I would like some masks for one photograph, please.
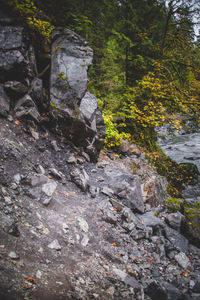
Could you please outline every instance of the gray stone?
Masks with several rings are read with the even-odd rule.
[[[56,152],[59,151],[59,148],[58,148],[56,140],[52,141],[51,140],[51,144],[53,148]]]
[[[88,181],[85,175],[77,168],[76,168],[70,172],[71,177],[72,181],[84,191],[86,191],[86,190],[88,186]]]
[[[82,99],[80,105],[80,110],[83,115],[87,121],[92,122],[93,118],[94,118],[97,107],[97,101],[96,97],[92,94],[88,92],[87,92],[83,98]],[[93,128],[93,130],[96,130],[96,128]],[[96,122],[95,125],[96,127]]]
[[[74,154],[70,154],[70,156],[68,157],[66,161],[68,162],[66,163],[74,164],[72,163],[76,163],[77,160]]]
[[[113,269],[113,273],[123,282],[126,284],[127,284],[133,288],[135,292],[136,291],[139,291],[141,289],[140,285],[137,280],[132,277],[126,273],[126,272],[114,267]]]
[[[8,115],[10,105],[9,100],[9,99],[5,93],[2,85],[0,85],[0,115],[4,117],[7,117]]]
[[[165,226],[165,224],[162,219],[161,219],[156,216],[155,217],[154,211],[149,211],[151,212],[146,212],[145,214],[141,215],[137,215],[138,219],[146,226],[152,227],[152,228],[156,227],[160,227],[164,228]]]
[[[56,182],[52,180],[48,180],[48,182],[43,185],[42,188],[42,192],[43,192],[49,197],[51,197],[55,191],[57,187],[57,183]]]
[[[91,195],[92,198],[94,198],[99,195],[99,189],[100,191],[99,187],[91,186],[89,186],[89,191]]]
[[[78,146],[82,147],[91,155],[95,156],[102,146],[105,133],[105,127],[99,126],[103,119],[101,114],[97,108],[97,100],[94,95],[87,92],[87,70],[92,61],[93,53],[92,49],[88,46],[85,40],[73,32],[67,29],[57,29],[52,34],[52,51],[51,74],[51,81],[50,94],[51,98],[52,114],[56,121],[59,129]]]
[[[82,231],[86,233],[88,232],[89,228],[88,224],[82,217],[78,217],[79,225]]]
[[[165,235],[167,239],[168,239],[175,249],[176,249],[185,253],[188,251],[188,240],[183,236],[175,230],[171,228],[166,226],[164,232],[165,230]]]
[[[17,97],[22,96],[26,94],[28,92],[29,88],[22,83],[18,81],[8,81],[4,83],[4,88],[8,94],[8,95]]]
[[[51,242],[48,246],[48,248],[53,249],[58,251],[61,250],[61,247],[57,239],[55,239],[55,240]]]
[[[0,45],[0,49],[3,50],[8,50],[21,48],[23,45],[23,27],[19,26],[14,26],[16,27],[10,26],[1,26],[0,29],[0,41],[1,41]]]
[[[166,216],[166,221],[169,225],[169,226],[178,231],[180,231],[181,223],[184,216],[180,213],[179,212],[177,213],[172,213]]]
[[[49,173],[55,177],[57,179],[62,179],[62,173],[58,171],[58,170],[54,168],[50,168],[49,171]]]
[[[19,255],[18,255],[13,251],[11,251],[8,255],[11,259],[15,260],[19,259]]]
[[[34,176],[30,176],[30,177],[26,179],[26,182],[30,184],[31,187],[36,187],[44,184],[48,182],[49,178],[48,180],[48,177],[42,174],[40,175]]]
[[[108,196],[112,196],[114,193],[115,192],[111,189],[105,186],[104,186],[102,190],[102,193]]]
[[[89,237],[85,234],[84,233],[82,240],[81,241],[81,245],[84,247],[86,247],[89,241]]]
[[[27,116],[30,118],[30,117],[34,120],[38,122],[39,122],[40,116],[40,115],[37,108],[35,104],[29,95],[26,95],[18,101],[14,109],[15,113],[17,118],[19,118]]]
[[[189,258],[184,254],[186,253],[180,252],[179,254],[175,255],[175,259],[182,268],[186,269],[188,267],[190,263]]]

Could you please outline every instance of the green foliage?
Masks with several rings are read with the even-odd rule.
[[[196,201],[191,204],[184,205],[184,212],[186,220],[189,226],[192,226],[194,231],[195,231],[197,236],[200,236],[200,201]]]
[[[184,201],[184,199],[182,198],[176,198],[170,197],[165,201],[165,205],[168,210],[169,213],[173,213],[179,211],[181,211]]]
[[[111,115],[104,115],[105,127],[106,131],[105,146],[106,147],[110,148],[115,147],[120,145],[122,141],[122,139],[129,139],[130,137],[130,135],[125,133],[124,132],[120,133],[119,132],[116,128],[116,124],[113,123],[113,116]]]
[[[51,33],[54,28],[55,27],[51,24],[49,16],[48,18],[43,12],[43,11],[36,7],[36,6],[33,0],[10,0],[10,4],[24,17],[27,23],[31,29],[37,32],[43,36],[44,40],[47,44],[50,43],[50,37]]]

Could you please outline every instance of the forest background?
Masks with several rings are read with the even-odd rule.
[[[200,123],[200,38],[195,36],[194,25],[199,22],[200,10],[197,0],[100,0],[61,0],[57,1],[51,0],[46,1],[38,0],[2,0],[5,5],[9,4],[24,17],[36,41],[38,52],[49,51],[50,47],[50,34],[54,27],[61,26],[73,30],[85,38],[94,51],[94,60],[89,72],[89,89],[98,99],[99,106],[103,113],[106,127],[105,147],[110,148],[120,145],[122,139],[127,139],[147,149],[150,159],[157,161],[161,154],[157,149],[155,128],[166,123],[172,124],[175,129],[179,130],[183,125],[184,120],[192,117]],[[157,169],[171,180],[176,188],[184,182],[181,176],[177,181],[177,174],[173,173],[171,167],[173,163],[166,159],[166,166],[162,157],[162,164],[157,164]],[[38,44],[38,33],[42,42]]]

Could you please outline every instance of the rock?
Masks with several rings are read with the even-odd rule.
[[[8,255],[11,259],[15,260],[19,259],[19,257],[15,252],[11,251]]]
[[[166,180],[162,177],[157,175],[152,175],[142,186],[142,195],[145,203],[150,204],[151,207],[157,207],[158,205],[163,203],[166,198],[167,192],[167,184]]]
[[[39,138],[39,134],[35,129],[31,127],[30,129],[29,129],[32,136],[35,140],[38,140]]]
[[[37,270],[36,274],[36,278],[39,279],[43,278],[42,277],[42,274],[40,270]]]
[[[55,239],[55,240],[51,242],[48,246],[48,248],[53,249],[58,251],[61,250],[61,247],[57,239]]]
[[[113,272],[119,279],[120,277],[120,280],[126,284],[127,284],[133,288],[135,292],[136,291],[139,291],[141,289],[140,286],[140,285],[137,280],[132,277],[126,273],[126,272],[116,268],[113,268]]]
[[[35,187],[40,186],[48,182],[49,178],[48,180],[48,177],[42,174],[41,175],[33,176],[31,176],[27,178],[26,179],[25,183],[30,184],[31,187]]]
[[[116,200],[111,198],[109,200],[113,207],[115,209],[119,212],[121,212],[124,206]]]
[[[114,193],[115,192],[111,189],[105,186],[104,186],[102,190],[102,193],[108,196],[112,196]]]
[[[84,191],[86,191],[86,190],[88,186],[88,181],[84,173],[83,173],[77,168],[76,168],[70,172],[71,177],[72,181]]]
[[[105,128],[99,125],[103,123],[102,115],[97,109],[97,100],[94,95],[87,92],[87,74],[88,66],[91,64],[93,56],[93,51],[87,44],[85,40],[73,32],[67,29],[56,29],[52,34],[52,51],[51,74],[51,83],[50,92],[51,98],[52,114],[64,135],[71,139],[75,144],[75,145],[83,147],[88,153],[95,156],[102,146],[105,133]]]
[[[144,204],[141,191],[141,185],[139,177],[126,172],[122,169],[114,167],[113,167],[109,165],[105,167],[104,171],[108,179],[107,183],[108,181],[109,186],[114,192],[121,200],[124,205],[130,208],[134,211],[137,211],[141,213],[144,213]]]
[[[167,294],[165,290],[160,284],[155,281],[154,281],[152,282],[151,282],[145,290],[145,292],[152,300],[156,300],[160,299],[164,300],[168,300]]]
[[[183,269],[187,269],[187,267],[188,267],[190,263],[189,258],[184,254],[186,253],[180,252],[179,254],[175,255],[174,259],[175,257],[175,259],[178,263]]]
[[[84,247],[86,247],[89,241],[89,237],[85,234],[84,233],[82,240],[81,241],[81,245]]]
[[[179,212],[177,213],[172,213],[167,215],[166,217],[166,221],[170,227],[180,232],[181,223],[184,216],[180,213]]]
[[[59,149],[57,145],[57,143],[54,139],[54,141],[51,141],[51,144],[53,148],[56,152],[60,150]]]
[[[55,191],[57,187],[57,183],[56,182],[52,180],[48,180],[48,182],[43,185],[42,188],[42,192],[44,193],[49,197],[51,197]]]
[[[99,195],[99,189],[100,191],[99,187],[91,186],[89,186],[89,191],[91,195],[92,198],[94,198]]]
[[[22,83],[18,81],[14,80],[12,81],[8,81],[4,83],[4,88],[8,95],[12,97],[16,97],[15,98],[24,96],[28,91],[30,89]]]
[[[66,162],[67,160],[67,163],[73,164],[76,163],[77,160],[74,154],[69,154],[71,155],[67,158]]]
[[[92,94],[88,92],[86,92],[86,93],[82,99],[80,105],[80,110],[86,120],[87,121],[92,123],[93,119],[94,120],[96,109],[97,111],[97,102],[98,102],[95,96]],[[96,130],[96,122],[94,122],[94,128],[91,129]]]
[[[62,180],[62,176],[61,171],[60,173],[57,169],[53,168],[50,168],[49,171],[49,173],[55,177],[55,178],[60,180],[61,178]]]
[[[79,217],[78,216],[79,225],[82,231],[84,231],[86,234],[88,232],[89,228],[88,224],[83,218]]]
[[[137,216],[140,221],[141,222],[146,226],[153,227],[151,228],[159,227],[164,228],[165,226],[165,224],[162,219],[161,219],[156,216],[155,217],[154,211],[149,211],[151,212],[146,212],[145,214],[141,215],[137,215]]]
[[[185,253],[188,251],[188,240],[183,236],[179,233],[173,229],[166,226],[164,230],[166,238],[168,239],[175,249],[176,249]]]
[[[16,80],[16,79],[20,81],[25,79],[27,77],[31,78],[35,72],[32,67],[30,59],[31,55],[31,46],[29,49],[25,41],[24,27],[20,26],[0,26],[0,81],[6,82],[7,81]]]
[[[35,104],[29,95],[26,95],[18,101],[14,109],[15,113],[17,118],[25,117],[28,116],[28,117],[33,119],[34,121],[39,122],[40,118],[40,115],[37,108]]]
[[[9,99],[5,93],[2,85],[0,85],[0,116],[5,117],[9,116],[8,115],[9,110],[10,106],[10,104]]]

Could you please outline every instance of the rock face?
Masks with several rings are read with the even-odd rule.
[[[105,132],[103,119],[100,112],[97,107],[97,101],[96,97],[87,91],[87,83],[88,79],[87,74],[88,68],[92,61],[93,55],[93,51],[87,44],[85,40],[78,35],[71,31],[66,29],[56,29],[52,35],[52,52],[51,75],[51,85],[50,89],[52,113],[56,121],[59,128],[64,135],[72,140],[76,145],[81,146],[90,154],[94,156],[99,151],[103,144]]]

